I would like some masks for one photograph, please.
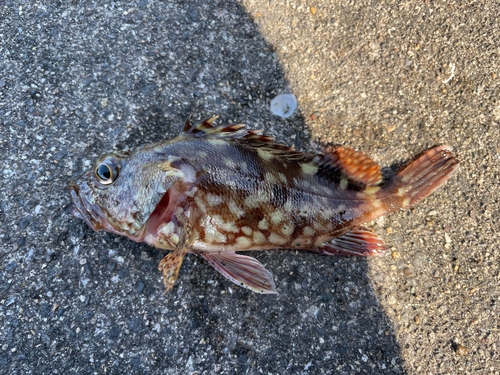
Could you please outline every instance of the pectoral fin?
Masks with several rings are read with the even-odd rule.
[[[271,273],[263,267],[261,263],[254,258],[237,254],[234,252],[226,252],[222,253],[204,253],[200,255],[224,276],[236,284],[258,293],[269,294],[277,294]]]
[[[368,256],[382,256],[387,254],[389,250],[381,238],[377,235],[368,231],[355,229],[331,241],[325,243],[315,251],[329,255],[345,255]]]
[[[181,218],[182,226],[182,233],[175,249],[169,254],[162,259],[158,267],[160,271],[163,275],[165,288],[164,294],[171,290],[178,277],[180,267],[192,241],[193,238],[191,226],[186,218]]]

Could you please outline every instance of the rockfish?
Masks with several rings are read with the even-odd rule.
[[[172,251],[161,260],[159,268],[163,275],[166,292],[173,287],[186,253],[198,253],[223,275],[235,283],[259,293],[277,293],[272,276],[256,259],[236,252],[269,249],[302,249],[328,255],[336,254],[366,256],[387,254],[389,250],[377,235],[359,226],[364,223],[396,210],[408,208],[440,187],[457,171],[459,163],[447,146],[439,146],[426,152],[384,184],[379,166],[364,154],[347,147],[332,147],[323,154],[306,154],[273,142],[273,138],[260,135],[261,131],[243,129],[244,125],[212,126],[213,118],[194,126],[187,121],[181,134],[173,139],[141,147],[132,151],[114,152],[100,157],[93,167],[68,185],[73,202],[69,212],[87,223],[95,231],[103,230],[125,236],[137,242],[144,242],[158,248]]]

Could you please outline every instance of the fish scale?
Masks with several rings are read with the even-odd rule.
[[[186,252],[198,253],[224,276],[239,285],[260,293],[277,293],[271,273],[254,258],[238,254],[237,251],[273,249],[304,249],[328,255],[380,256],[388,253],[388,249],[379,236],[359,226],[384,214],[411,206],[444,184],[458,169],[459,163],[447,146],[439,146],[428,151],[383,185],[379,166],[363,153],[347,147],[337,146],[326,149],[324,154],[306,154],[277,143],[255,130],[245,130],[243,125],[213,126],[213,118],[193,126],[187,121],[180,136],[173,139],[141,147],[129,152],[107,154],[97,160],[94,166],[70,184],[69,190],[74,203],[70,211],[77,217],[85,220],[92,229],[109,231],[171,252],[160,262],[159,269],[163,275],[166,291],[173,287]]]

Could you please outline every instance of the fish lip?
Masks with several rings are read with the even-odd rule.
[[[85,220],[84,216],[82,215],[78,209],[75,204],[71,204],[69,208],[69,213],[78,218],[78,219]]]
[[[101,211],[96,205],[92,205],[82,199],[79,193],[80,192],[77,183],[71,182],[68,187],[73,203],[69,208],[69,212],[74,216],[85,221],[89,227],[90,227],[96,232],[102,229],[102,224],[97,211]]]

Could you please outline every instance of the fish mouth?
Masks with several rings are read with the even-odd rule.
[[[78,209],[77,209],[75,204],[72,204],[69,208],[69,210],[70,214],[71,214],[79,219],[84,220],[85,220],[84,216],[82,215]]]
[[[98,206],[94,204],[90,204],[86,199],[82,199],[80,195],[80,190],[78,186],[74,181],[68,187],[73,203],[69,208],[69,212],[74,216],[79,219],[83,220],[96,232],[103,228],[102,222],[100,218],[102,217],[102,212]]]

